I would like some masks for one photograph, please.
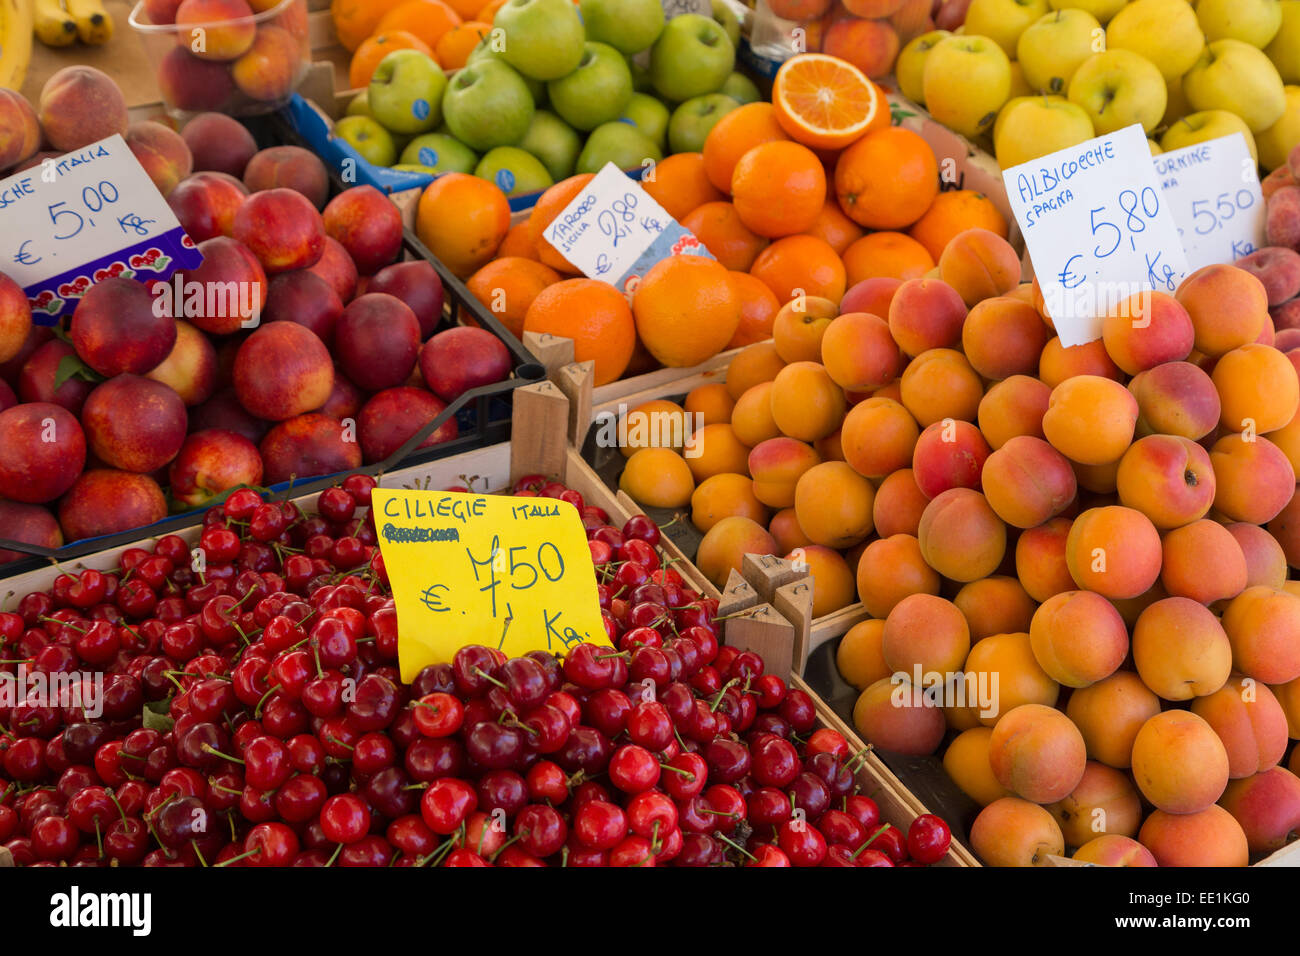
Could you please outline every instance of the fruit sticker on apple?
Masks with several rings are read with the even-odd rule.
[[[450,662],[458,649],[474,643],[495,647],[513,657],[538,649],[559,653],[580,642],[609,645],[601,613],[591,552],[577,509],[571,503],[557,499],[374,488],[372,498],[380,549],[395,601],[399,628],[398,651],[402,680],[409,683],[426,665]]]
[[[1077,346],[1101,338],[1103,317],[1118,307],[1133,309],[1133,322],[1150,321],[1145,305],[1150,297],[1140,293],[1157,291],[1171,295],[1190,271],[1174,217],[1161,190],[1142,125],[1134,124],[1002,171],[1011,206],[1022,230],[1049,314],[1064,347]]]

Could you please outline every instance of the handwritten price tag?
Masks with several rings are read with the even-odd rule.
[[[609,162],[552,222],[544,233],[545,239],[589,277],[607,281],[626,293],[659,260],[675,254],[710,255],[702,243],[679,223],[637,183]]]
[[[554,499],[375,488],[372,499],[380,547],[395,600],[399,626],[399,662],[403,681],[411,681],[425,665],[450,661],[458,648],[475,643],[496,647],[513,657],[538,648],[558,653],[579,642],[608,644],[598,600],[595,572],[580,517],[574,505]]]
[[[1230,263],[1264,246],[1266,212],[1257,167],[1241,134],[1234,134],[1154,156],[1152,161],[1166,201],[1176,222],[1191,271],[1217,263]]]
[[[1189,270],[1174,219],[1162,194],[1142,127],[1135,125],[1002,171],[1011,204],[1023,232],[1048,309],[1064,346],[1081,345],[1100,337],[1102,319],[1109,308],[1144,290],[1174,292]]]
[[[71,313],[92,284],[110,276],[166,279],[179,268],[195,268],[203,260],[165,200],[118,134],[0,181],[0,269],[25,289],[32,304],[34,318],[42,324],[55,324],[60,316]]]

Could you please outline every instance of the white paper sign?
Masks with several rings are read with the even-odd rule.
[[[1101,336],[1102,319],[1110,308],[1147,289],[1173,293],[1189,271],[1175,221],[1161,191],[1143,129],[1137,124],[1003,171],[1011,206],[1022,230],[1047,307],[1063,345],[1069,347],[1093,341]]]
[[[1263,199],[1257,166],[1241,133],[1234,134],[1164,153],[1152,159],[1166,201],[1177,224],[1190,269],[1195,270],[1207,265],[1233,262],[1265,245],[1266,206]]]

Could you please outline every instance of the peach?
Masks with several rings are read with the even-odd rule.
[[[1209,375],[1199,367],[1188,362],[1169,362],[1138,373],[1127,385],[1137,400],[1139,408],[1137,431],[1138,435],[1167,434],[1198,440],[1213,431],[1218,423],[1221,411],[1219,395]]]
[[[1119,671],[1085,688],[1074,690],[1066,705],[1066,713],[1079,729],[1085,740],[1089,758],[1122,769],[1130,766],[1133,742],[1140,728],[1152,717],[1160,712],[1160,700],[1142,681],[1138,675],[1128,671]]]
[[[1103,506],[1085,511],[1074,520],[1068,536],[1066,551],[1068,565],[1071,575],[1080,588],[1097,592],[1107,598],[1118,599],[1137,597],[1147,591],[1158,578],[1162,558],[1159,534],[1149,519],[1140,512],[1121,506]]]
[[[1250,852],[1257,854],[1267,854],[1280,849],[1300,835],[1300,778],[1290,771],[1278,766],[1273,766],[1252,775],[1229,783],[1220,803],[1238,822],[1246,836]]]
[[[191,53],[188,47],[171,48],[158,64],[157,81],[163,101],[173,108],[191,113],[202,113],[226,108],[234,95],[235,87],[227,64],[203,60]]]
[[[814,599],[812,617],[818,618],[839,610],[854,602],[856,595],[856,586],[854,573],[845,559],[839,552],[823,546],[813,544],[796,549],[786,555],[787,559],[797,563],[802,562],[813,579]]]
[[[994,727],[1004,715],[1026,704],[1036,704],[1051,708],[1059,697],[1060,685],[1043,670],[1034,656],[1029,635],[1024,632],[1008,632],[982,638],[974,644],[963,668],[968,681],[973,681],[976,689],[984,688],[986,699],[978,702],[976,709],[979,722],[985,726]]]
[[[1041,804],[1055,803],[1068,795],[1082,780],[1086,764],[1086,747],[1080,732],[1060,710],[1040,704],[1031,703],[1018,706],[1002,715],[993,729],[989,749],[990,764],[998,781],[1024,799]]]
[[[1248,588],[1232,600],[1223,614],[1223,628],[1230,643],[1233,666],[1247,676],[1268,684],[1284,684],[1300,676],[1300,597],[1288,591],[1259,586]]]
[[[13,541],[55,549],[63,545],[63,535],[56,519],[47,508],[39,505],[7,501],[0,501],[0,521],[5,529],[5,537]],[[0,548],[0,566],[29,558],[26,553]]]
[[[915,535],[918,529],[921,515],[929,500],[918,486],[912,469],[904,468],[889,475],[877,487],[873,507],[873,523],[877,533],[883,538],[900,533]]]
[[[1066,554],[1066,548],[1072,520],[1064,517],[1058,517],[1038,527],[1024,530],[1017,539],[1015,554],[1016,574],[1029,595],[1035,600],[1041,602],[1058,593],[1075,589],[1076,585],[1070,574]]]
[[[978,373],[986,379],[1001,380],[1020,374],[1031,375],[1037,370],[1041,353],[1050,335],[1037,310],[1029,303],[1005,295],[981,301],[971,309],[962,328],[961,338],[964,354]]]
[[[1294,494],[1296,480],[1294,470],[1283,452],[1269,440],[1261,436],[1244,436],[1236,433],[1223,435],[1212,447],[1210,457],[1216,479],[1215,510],[1231,520],[1265,525],[1282,511]]]
[[[989,446],[978,429],[968,422],[947,419],[928,426],[921,434],[913,451],[912,468],[917,485],[927,498],[932,498],[952,487],[979,489],[985,462],[990,453]]]
[[[38,117],[28,100],[14,89],[0,90],[0,168],[7,169],[26,162],[37,154],[41,147],[42,133]]]
[[[862,553],[856,571],[858,595],[872,617],[885,618],[900,601],[911,595],[923,593],[937,595],[940,589],[939,575],[924,561],[917,538],[904,534],[895,535],[870,542]]]
[[[1132,441],[1138,415],[1137,401],[1125,387],[1110,379],[1094,375],[1077,375],[1066,380],[1054,388],[1042,423],[1045,437],[1050,444],[1071,460],[1086,465],[1100,465],[1115,461],[1122,457]]]
[[[1235,819],[1220,806],[1212,805],[1196,813],[1173,813],[1157,810],[1149,815],[1138,834],[1138,840],[1151,852],[1160,867],[1244,867],[1248,865],[1249,849],[1246,835]]]
[[[1011,438],[1021,435],[1043,438],[1042,419],[1049,406],[1051,389],[1038,379],[1025,375],[1015,375],[994,384],[988,389],[980,403],[977,414],[978,426],[993,449],[1002,448]]]
[[[1275,192],[1284,187],[1298,185],[1289,166],[1284,163],[1271,172],[1261,180],[1261,189],[1264,200],[1269,199]]]
[[[1296,186],[1286,186],[1276,191],[1268,202],[1265,226],[1265,237],[1269,246],[1292,247],[1300,246],[1300,189]]]
[[[1260,249],[1236,261],[1234,271],[1249,273],[1260,285],[1254,286],[1238,276],[1233,276],[1234,292],[1241,300],[1226,299],[1215,303],[1218,309],[1232,308],[1235,312],[1251,308],[1250,317],[1262,327],[1263,321],[1257,309],[1262,298],[1265,308],[1281,305],[1300,294],[1300,253],[1285,246],[1269,246]],[[1235,343],[1232,347],[1246,344],[1255,339],[1250,338]],[[1253,326],[1245,323],[1241,335]],[[1207,268],[1232,269],[1228,266],[1215,266]]]
[[[909,363],[901,378],[900,391],[902,403],[923,427],[948,418],[974,422],[983,393],[983,385],[978,375],[962,353],[951,349],[937,348],[926,351]]]
[[[842,638],[836,650],[836,664],[840,674],[845,680],[860,691],[879,680],[888,678],[893,671],[885,664],[882,651],[882,643],[885,621],[873,618],[856,623]]]
[[[863,476],[871,478],[883,477],[911,465],[920,430],[911,413],[900,403],[888,398],[873,397],[852,407],[845,416],[841,431],[841,443],[847,463]]]
[[[304,66],[303,46],[295,36],[287,30],[277,26],[263,25],[257,32],[252,46],[231,65],[231,76],[238,90],[252,100],[273,104],[289,97]]]
[[[51,75],[42,88],[37,109],[45,140],[56,150],[64,153],[73,151],[116,134],[124,135],[128,132],[129,121],[126,101],[117,83],[107,74],[91,66],[76,65],[64,67]]]
[[[263,464],[256,445],[244,436],[221,429],[197,430],[189,435],[168,468],[169,492],[175,500],[189,507],[202,507],[224,492],[241,485],[259,486],[263,479]]]
[[[819,362],[822,354],[821,345],[824,336],[832,321],[840,313],[837,304],[829,299],[816,296],[799,296],[784,304],[773,321],[772,338],[776,352],[785,363],[802,362]]]
[[[772,508],[792,507],[795,503],[796,486],[801,476],[812,467],[820,463],[820,457],[812,447],[796,439],[782,436],[761,442],[750,451],[747,461],[748,470],[754,482],[753,492],[760,501]]]
[[[166,200],[186,233],[198,244],[218,236],[231,236],[233,229],[235,216],[248,194],[246,187],[238,180],[224,173],[212,172],[198,172],[178,184]]]
[[[1117,834],[1103,834],[1088,841],[1078,848],[1071,858],[1077,861],[1112,867],[1157,867],[1157,863],[1150,851],[1135,839]]]
[[[1043,806],[1015,797],[1004,797],[987,805],[976,818],[970,830],[971,846],[985,865],[999,867],[1024,867],[1045,865],[1047,856],[1058,856],[1064,853],[1064,837],[1056,820]]]
[[[178,394],[186,406],[198,405],[207,400],[216,389],[218,372],[216,351],[208,337],[187,322],[177,322],[177,339],[172,351],[164,361],[148,373],[146,377],[168,386]]]
[[[442,318],[445,294],[441,279],[431,263],[423,260],[409,260],[386,266],[369,279],[365,288],[366,293],[386,293],[403,301],[415,314],[420,324],[421,340],[426,339],[435,332]],[[310,271],[331,282],[342,301],[344,295],[328,274],[333,268],[332,264],[321,267],[336,252],[349,274],[350,289],[355,287],[357,276],[356,265],[343,245],[327,235],[325,250],[319,263]],[[718,389],[725,391],[724,385],[716,385]]]
[[[920,756],[933,753],[942,741],[946,726],[942,710],[935,703],[931,694],[898,676],[892,676],[877,681],[861,692],[853,708],[853,724],[866,742],[879,749],[895,753]]]
[[[925,509],[918,527],[918,539],[922,554],[929,565],[942,575],[954,581],[969,582],[992,574],[1001,563],[1006,550],[1006,528],[982,494],[971,489],[953,488],[935,497]]]
[[[1207,722],[1223,742],[1229,758],[1229,776],[1233,779],[1248,777],[1278,764],[1284,756],[1288,743],[1288,731],[1286,714],[1277,698],[1267,686],[1249,678],[1234,674],[1224,686],[1214,693],[1196,698],[1192,703],[1191,710]]]
[[[81,417],[89,448],[99,462],[112,468],[141,473],[155,472],[167,464],[178,452],[185,438],[187,422],[185,406],[178,394],[164,383],[124,373],[101,384],[86,398]]]
[[[1034,603],[1018,580],[1013,577],[996,575],[965,584],[952,600],[966,617],[973,642],[992,635],[1027,632],[1034,612]]]
[[[276,146],[259,151],[248,161],[243,174],[243,181],[251,193],[277,188],[289,188],[301,193],[318,209],[324,209],[329,193],[329,179],[324,164],[313,152],[296,146]]]
[[[1235,596],[1247,587],[1248,575],[1247,562],[1241,546],[1227,528],[1212,520],[1202,519],[1168,532],[1162,540],[1163,561],[1160,581],[1169,595],[1188,598],[1206,605]]]
[[[780,356],[773,342],[761,342],[747,346],[733,358],[727,369],[726,385],[729,395],[737,401],[748,389],[760,383],[773,381],[786,363]]]
[[[362,185],[346,189],[328,203],[321,214],[326,234],[339,242],[349,254],[361,275],[371,275],[393,262],[401,252],[403,237],[403,226],[400,212],[388,197],[372,186]]]
[[[402,385],[415,367],[420,351],[419,322],[410,308],[398,298],[384,293],[366,293],[349,303],[338,321],[335,331],[335,349],[340,365],[351,380],[364,390],[375,391]],[[468,365],[467,354],[458,355],[462,365]],[[432,384],[440,384],[441,380],[435,377]]]
[[[704,426],[694,432],[687,441],[686,446],[692,453],[685,459],[696,484],[716,474],[745,474],[747,470],[747,459],[750,449],[737,438],[730,424],[724,423]],[[492,342],[500,342],[494,338]]]
[[[59,503],[58,516],[65,540],[69,542],[116,533],[153,524],[167,517],[167,503],[161,488],[151,476],[104,468],[87,470],[78,478]]]
[[[1136,294],[1112,307],[1102,321],[1103,340],[1108,354],[1120,369],[1131,375],[1168,362],[1184,360],[1191,353],[1194,339],[1193,324],[1187,310],[1172,296],[1163,293],[1146,291]]]
[[[844,418],[846,406],[843,391],[820,364],[814,361],[796,361],[785,366],[774,379],[770,395],[773,419],[777,426],[785,436],[807,442],[812,442],[825,437],[839,428]]]
[[[940,597],[927,594],[913,594],[897,603],[886,618],[881,650],[885,662],[892,672],[900,672],[911,677],[918,669],[921,674],[931,672],[946,675],[958,673],[971,648],[969,627],[965,617],[956,605]]]
[[[1153,603],[1141,612],[1133,629],[1132,646],[1134,664],[1144,683],[1164,700],[1179,701],[1215,693],[1227,682],[1232,666],[1232,650],[1227,636],[1217,617],[1202,605],[1187,598],[1171,597]]]
[[[377,392],[367,400],[356,416],[358,442],[361,446],[364,461],[369,464],[386,460],[404,446],[406,442],[445,411],[448,406],[442,399],[421,388],[409,387],[394,387]],[[411,452],[424,449],[455,439],[458,435],[458,423],[453,415],[422,440]]]
[[[941,277],[957,291],[968,307],[981,301],[1008,293],[1020,285],[1021,263],[1013,247],[1004,239],[991,231],[977,228],[963,231],[952,238],[945,247],[938,263]]]
[[[1262,434],[1281,428],[1291,421],[1300,407],[1300,385],[1295,368],[1285,355],[1269,345],[1249,344],[1225,353],[1216,364],[1211,377],[1220,395],[1222,406],[1220,421],[1226,430],[1246,429]]]
[[[1213,805],[1223,793],[1228,781],[1229,763],[1224,745],[1207,722],[1190,711],[1169,710],[1149,718],[1134,738],[1132,754],[1132,770],[1136,784],[1148,801],[1160,810],[1176,814],[1197,813]]]
[[[903,368],[902,356],[886,322],[879,316],[863,312],[852,312],[839,315],[827,326],[821,342],[820,359],[829,375],[840,387],[850,390],[863,390],[872,389],[891,382],[899,376]]]
[[[1142,512],[1158,529],[1168,530],[1192,523],[1207,514],[1214,501],[1216,482],[1209,455],[1200,445],[1188,438],[1165,435],[1150,435],[1134,442],[1120,461],[1116,477],[1117,488],[1121,504]]]
[[[729,516],[721,519],[706,532],[698,547],[695,563],[702,573],[719,589],[724,586],[732,570],[740,570],[744,554],[777,554],[776,542],[763,526],[748,518],[741,516]]]
[[[193,158],[188,146],[179,134],[162,124],[150,121],[139,121],[128,126],[125,138],[128,147],[163,196],[168,196],[180,182],[192,173]]]
[[[252,20],[253,12],[245,0],[184,0],[177,9],[175,22],[178,28],[178,40],[182,46],[188,46],[196,56],[209,61],[228,61],[237,59],[253,46],[257,32],[256,23]]]
[[[1253,524],[1238,522],[1226,526],[1229,532],[1241,547],[1247,566],[1246,587],[1262,585],[1271,588],[1281,588],[1287,577],[1287,563],[1285,554],[1275,538],[1265,530]]]
[[[878,79],[886,76],[890,73],[899,49],[899,36],[889,23],[882,20],[847,17],[831,23],[826,29],[822,43],[823,52],[850,62],[869,77]]]
[[[1126,774],[1097,761],[1087,761],[1082,779],[1071,793],[1047,807],[1060,826],[1067,846],[1079,847],[1101,834],[1113,834],[1129,837],[1136,836],[1142,818],[1140,797],[1135,787]]]
[[[753,495],[752,480],[745,476],[737,474],[718,474],[701,481],[691,495],[692,523],[702,532],[706,532],[722,518],[735,515],[743,516],[761,524],[767,523],[769,514],[768,509]]]
[[[176,341],[176,322],[163,311],[155,309],[156,300],[144,285],[131,279],[110,276],[94,284],[76,306],[69,328],[69,338],[78,355],[99,374],[108,377],[124,373],[143,374],[160,364],[170,353]]]
[[[310,329],[329,347],[333,344],[336,326],[344,311],[343,305],[330,283],[314,273],[304,269],[276,276],[267,286],[263,318],[269,322],[284,320],[296,322]],[[248,252],[249,261],[256,261]]]
[[[345,374],[336,365],[333,386],[330,396],[318,411],[341,422],[350,418],[355,419],[366,403],[366,395],[346,378]]]
[[[199,266],[184,273],[185,291],[184,315],[197,328],[214,335],[228,335],[258,325],[268,298],[267,276],[256,256],[246,246],[232,238],[218,236],[199,243],[198,250],[204,258]],[[170,298],[171,311],[180,316],[178,298],[174,293]],[[204,294],[191,302],[190,291],[193,287],[202,289]]]
[[[361,466],[363,459],[361,447],[350,430],[331,417],[317,413],[305,413],[277,423],[264,437],[258,447],[264,466],[264,480],[269,485],[289,480],[353,470]]]
[[[899,348],[910,357],[915,357],[930,349],[951,347],[962,341],[963,325],[967,317],[967,307],[958,293],[950,284],[938,279],[917,278],[904,281],[894,294],[889,307],[888,328]]]
[[[1051,388],[1055,388],[1068,379],[1080,375],[1098,376],[1119,381],[1123,374],[1111,359],[1105,349],[1103,341],[1099,339],[1082,345],[1066,348],[1061,345],[1059,338],[1051,338],[1044,347],[1039,362],[1039,378]]]
[[[233,379],[241,404],[254,415],[273,421],[283,421],[319,408],[329,397],[333,384],[333,365],[328,351],[318,337],[303,326],[289,322],[276,322],[259,327],[240,346],[235,360]]]
[[[887,320],[891,303],[894,297],[904,280],[885,276],[878,276],[865,279],[850,286],[840,303],[839,308],[843,313],[856,312],[865,312]]]
[[[1029,631],[1034,656],[1045,672],[1058,682],[1073,688],[1086,687],[1113,674],[1124,661],[1129,651],[1128,631],[1120,614],[1105,598],[1088,591],[1073,591],[1054,595],[1035,611]]]
[[[23,503],[36,504],[52,501],[71,487],[85,464],[87,445],[85,434],[76,417],[59,405],[47,403],[23,403],[0,412],[0,497]]]
[[[435,286],[432,281],[437,274],[428,263],[398,263],[383,270],[369,281],[366,288],[371,292],[385,292],[403,300],[417,315],[421,322],[422,335],[427,331],[432,332],[441,316],[442,306],[442,294],[441,283]],[[349,303],[356,293],[358,286],[358,274],[355,265],[342,245],[327,235],[321,259],[308,270],[329,282],[345,305]],[[384,280],[389,270],[403,270],[406,288],[391,287]]]
[[[1297,493],[1288,503],[1267,525],[1268,532],[1282,548],[1287,564],[1300,567],[1300,493]]]
[[[731,425],[734,435],[744,444],[752,448],[769,439],[778,437],[781,433],[773,418],[771,395],[773,383],[768,381],[753,386],[737,399],[731,414]]]
[[[195,170],[221,172],[240,180],[245,175],[248,165],[257,152],[256,142],[248,129],[231,117],[219,112],[208,112],[192,117],[182,129],[181,134],[192,152]]]
[[[943,768],[962,791],[982,807],[1002,798],[1012,796],[1011,792],[1000,784],[994,775],[988,759],[988,750],[992,729],[981,725],[963,730],[951,742],[945,750],[943,757]]]
[[[321,215],[306,197],[291,189],[278,188],[251,194],[236,213],[231,234],[252,251],[269,275],[296,269],[311,268],[321,257],[324,249],[325,229]]]
[[[798,523],[795,510],[792,506],[778,511],[772,516],[768,529],[778,544],[778,553],[789,553],[797,548],[810,546],[812,543],[803,532]]]
[[[1075,475],[1070,463],[1063,455],[1042,439],[1028,436],[1018,436],[1012,438],[989,456],[983,470],[982,487],[991,507],[1003,521],[1015,527],[1025,529],[1040,525],[1064,511],[1075,498],[1077,487]]]
[[[815,544],[837,549],[849,548],[869,537],[873,529],[874,490],[870,482],[858,474],[844,462],[832,461],[815,465],[800,476],[796,484],[794,506],[800,527]]]
[[[7,276],[0,274],[0,365],[13,360],[24,350],[33,329],[31,305],[24,290],[13,280]]]

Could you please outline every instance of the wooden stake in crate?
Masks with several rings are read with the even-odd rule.
[[[724,618],[752,607],[759,603],[759,597],[753,586],[746,581],[739,571],[733,569],[719,599],[718,616]]]
[[[776,610],[780,613],[791,623],[795,630],[793,665],[796,673],[804,673],[810,651],[810,639],[813,616],[813,582],[810,576],[793,581],[777,588],[771,601]]]
[[[727,645],[754,652],[764,660],[764,673],[786,677],[792,673],[795,645],[795,628],[771,604],[763,603],[738,612],[724,623]]]
[[[546,369],[549,377],[562,367],[571,364],[575,361],[575,349],[574,340],[555,336],[549,333],[524,332],[522,340],[524,345]]]
[[[594,361],[587,361],[580,363],[573,363],[562,366],[551,374],[551,379],[569,400],[568,438],[573,447],[581,447],[585,441],[592,417],[592,401],[594,370]]]
[[[540,474],[564,480],[566,473],[566,459],[568,448],[568,428],[569,400],[550,380],[518,388],[513,392],[513,406],[511,448],[511,482],[527,474]]]

